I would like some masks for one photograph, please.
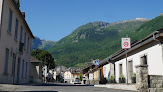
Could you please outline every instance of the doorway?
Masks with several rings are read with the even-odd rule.
[[[129,61],[128,62],[128,83],[132,83],[132,79],[133,71],[133,61],[131,60]]]
[[[21,59],[19,58],[18,59],[17,73],[17,84],[19,84],[20,76],[20,63]]]

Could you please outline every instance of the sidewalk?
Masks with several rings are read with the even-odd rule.
[[[24,88],[22,87],[30,86],[43,85],[41,84],[0,84],[0,91],[12,91],[17,89],[21,87]]]
[[[136,88],[135,84],[101,84],[99,85],[94,85],[94,87],[103,87],[115,89],[128,90],[137,91]]]

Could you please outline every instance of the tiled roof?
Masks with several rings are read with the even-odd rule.
[[[31,55],[30,62],[33,63],[41,63],[41,61],[32,56]]]

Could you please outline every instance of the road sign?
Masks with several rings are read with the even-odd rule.
[[[95,60],[94,63],[95,65],[99,65],[99,61],[97,60]]]
[[[130,39],[131,38],[121,38],[121,43],[122,49],[127,49],[131,48]]]

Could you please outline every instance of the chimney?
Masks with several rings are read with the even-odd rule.
[[[25,18],[25,12],[21,12],[24,18]]]

